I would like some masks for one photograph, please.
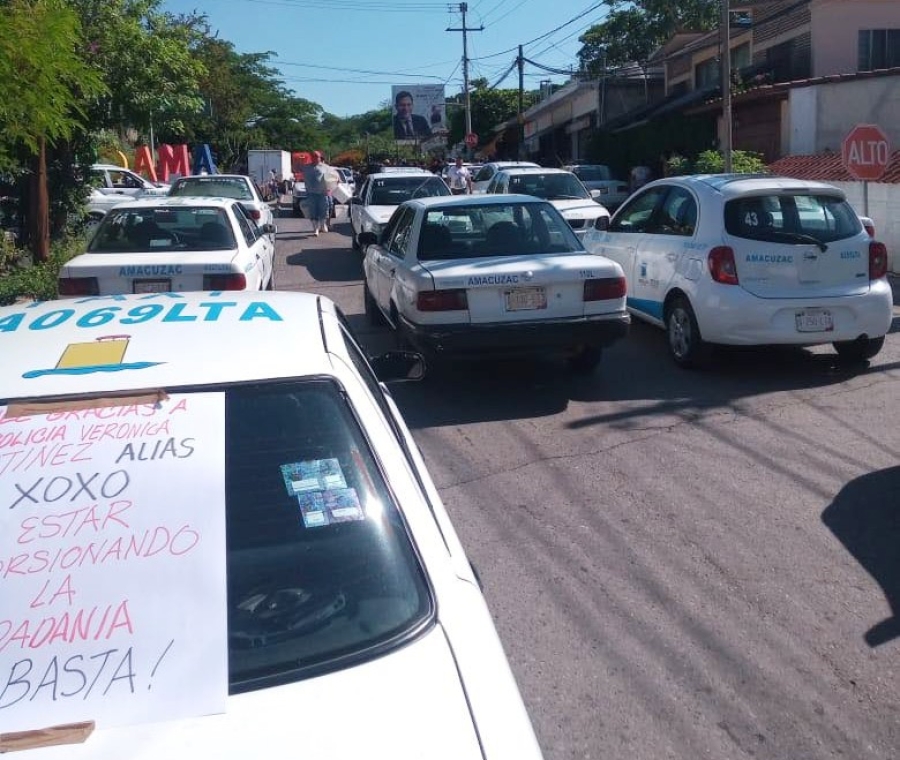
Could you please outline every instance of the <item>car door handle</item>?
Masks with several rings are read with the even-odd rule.
[[[666,259],[670,262],[675,262],[678,258],[678,254],[673,252],[671,252],[666,255]]]

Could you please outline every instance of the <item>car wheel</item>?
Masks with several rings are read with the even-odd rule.
[[[567,362],[570,370],[577,374],[589,374],[593,372],[599,364],[602,357],[602,349],[598,347],[583,346],[573,355],[568,358]]]
[[[849,363],[856,363],[866,361],[877,355],[883,346],[885,338],[882,336],[878,338],[873,338],[861,337],[854,341],[836,342],[833,345],[837,353],[840,360]]]
[[[711,346],[702,339],[695,315],[691,306],[687,299],[683,297],[677,297],[671,304],[667,310],[665,322],[668,342],[670,353],[676,364],[686,368],[696,368],[704,366],[709,361],[711,354]]]
[[[380,326],[386,323],[384,316],[378,307],[366,283],[364,283],[364,289],[363,293],[364,299],[364,309],[368,320],[371,325]]]

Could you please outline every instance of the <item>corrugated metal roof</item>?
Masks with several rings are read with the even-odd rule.
[[[851,182],[856,181],[843,166],[841,154],[836,153],[827,154],[788,156],[780,159],[768,165],[769,171],[775,174],[801,179],[831,182]],[[900,149],[893,152],[886,173],[878,182],[890,184],[900,183]]]

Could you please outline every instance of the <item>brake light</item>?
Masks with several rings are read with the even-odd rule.
[[[246,276],[242,273],[230,273],[224,274],[203,275],[203,289],[211,291],[246,290]]]
[[[584,282],[583,295],[584,302],[618,299],[625,297],[627,288],[625,277],[611,277],[607,278],[589,279]]]
[[[425,312],[447,311],[468,310],[468,305],[467,300],[466,291],[462,289],[455,289],[453,290],[446,290],[424,291],[418,293],[416,305],[418,310]]]
[[[99,295],[99,289],[97,277],[76,277],[74,278],[59,278],[58,283],[58,291],[60,296],[94,296]]]
[[[722,284],[738,285],[738,278],[733,249],[727,246],[718,246],[711,249],[708,255],[708,265],[711,276],[714,281]]]
[[[261,214],[260,210],[256,209],[248,209],[248,216],[255,221],[259,221],[261,218]]]
[[[886,246],[880,242],[873,241],[869,243],[869,280],[876,280],[885,277],[887,273],[888,263],[888,259]]]

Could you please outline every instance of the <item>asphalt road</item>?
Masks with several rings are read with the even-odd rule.
[[[422,383],[395,385],[392,390],[474,563],[547,759],[610,758],[634,760],[764,758],[768,760],[896,760],[900,753],[900,309],[884,350],[866,368],[839,367],[831,349],[723,351],[714,370],[698,373],[679,370],[667,358],[662,331],[635,323],[628,339],[609,349],[594,376],[572,377],[562,364],[540,360],[443,367]],[[304,220],[279,219],[278,288],[322,292],[337,301],[371,354],[393,345],[389,333],[368,326],[362,313],[361,256],[350,249],[346,225],[315,239]]]

